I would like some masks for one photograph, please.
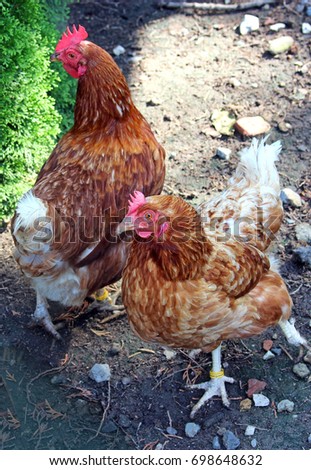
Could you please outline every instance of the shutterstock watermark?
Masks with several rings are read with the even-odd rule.
[[[209,236],[218,242],[223,243],[231,239],[244,243],[254,244],[268,240],[272,241],[276,237],[271,227],[279,224],[279,218],[270,218],[266,221],[262,220],[262,211],[258,210],[257,217],[253,218],[244,217],[224,220],[217,218],[200,217],[200,223],[193,223],[184,217],[161,217],[161,221],[157,220],[148,220],[144,217],[135,217],[135,221],[130,217],[123,218],[116,215],[111,215],[111,211],[107,210],[102,216],[94,216],[90,217],[80,216],[73,217],[63,216],[58,213],[53,217],[38,217],[33,224],[34,233],[33,241],[37,243],[61,244],[65,242],[71,244],[81,243],[86,245],[95,244],[101,241],[113,244],[118,242],[131,243],[134,239],[139,242],[148,243],[155,241],[159,243],[164,242],[169,238],[171,242],[183,244],[192,239],[198,238],[202,239],[202,235]],[[142,238],[139,233],[143,231],[151,235]],[[117,232],[122,220],[122,232]],[[160,230],[161,224],[165,224],[165,230]]]

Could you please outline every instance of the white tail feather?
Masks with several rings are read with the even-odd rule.
[[[21,227],[25,230],[33,227],[36,220],[43,217],[46,217],[47,213],[47,208],[43,201],[35,196],[31,190],[26,192],[17,204],[16,213],[17,216],[14,222],[14,227],[13,232],[15,236]]]
[[[254,184],[259,184],[262,191],[267,192],[272,190],[278,196],[280,192],[280,185],[279,176],[276,168],[275,163],[279,158],[279,155],[281,151],[281,142],[277,141],[272,144],[267,144],[266,142],[269,136],[268,136],[260,140],[253,138],[250,148],[243,149],[240,153],[241,158],[236,171],[236,177],[241,178],[242,176]]]

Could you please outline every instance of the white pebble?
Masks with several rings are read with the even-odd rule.
[[[110,368],[108,364],[95,364],[91,369],[89,372],[89,376],[90,378],[98,383],[109,381],[111,376]]]
[[[257,16],[251,15],[246,14],[243,19],[241,23],[239,28],[240,32],[241,35],[245,35],[249,33],[259,29],[260,23],[259,24],[259,19]]]
[[[245,436],[253,436],[255,432],[255,428],[256,430],[255,426],[249,425],[246,428],[245,432]]]
[[[286,188],[282,189],[281,193],[280,194],[281,201],[286,204],[290,205],[294,207],[301,207],[302,203],[301,196],[290,188]]]
[[[254,448],[258,447],[257,446],[257,440],[256,439],[252,439],[251,442],[251,446]]]
[[[277,406],[277,411],[279,412],[283,412],[287,411],[288,412],[292,412],[294,409],[294,402],[291,401],[287,399],[283,399],[285,400],[280,401]]]
[[[117,56],[121,55],[125,53],[125,49],[122,45],[118,45],[113,49],[113,53],[116,57]]]
[[[269,360],[274,358],[276,356],[270,351],[268,351],[264,354],[263,359],[265,360]]]
[[[275,24],[274,24],[270,26],[270,30],[276,32],[287,27],[286,26],[284,23],[277,23]]]
[[[216,156],[217,156],[222,159],[227,160],[231,159],[230,158],[231,150],[224,147],[218,147],[216,151]]]
[[[310,34],[311,32],[311,24],[309,23],[302,23],[302,33],[305,34]]]
[[[253,394],[253,398],[254,404],[256,407],[264,407],[269,405],[270,403],[270,402],[269,398],[262,394]]]
[[[200,425],[197,424],[192,422],[188,422],[185,426],[185,432],[186,436],[191,438],[195,436],[200,430],[201,429]]]

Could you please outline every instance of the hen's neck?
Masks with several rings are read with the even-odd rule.
[[[139,114],[132,102],[129,88],[121,71],[108,53],[97,46],[93,45],[94,49],[88,63],[88,69],[84,76],[79,79],[76,100],[74,129],[80,129],[91,126],[102,129],[118,121],[123,121],[131,112],[135,111]]]

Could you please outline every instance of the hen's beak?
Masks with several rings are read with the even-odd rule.
[[[56,52],[54,52],[50,57],[50,61],[58,61],[59,59],[59,57],[60,53]]]
[[[116,235],[119,235],[125,232],[132,231],[134,231],[134,223],[131,217],[127,216],[121,221],[116,230]]]

